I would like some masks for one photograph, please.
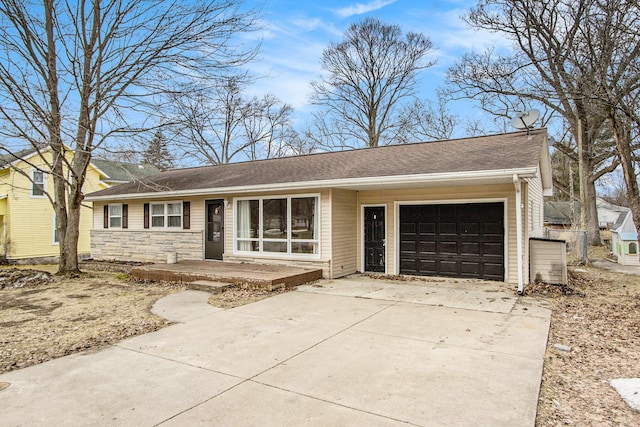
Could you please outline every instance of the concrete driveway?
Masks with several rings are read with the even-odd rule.
[[[219,425],[248,426],[320,425],[533,426],[551,312],[536,300],[519,297],[503,284],[451,281],[399,283],[356,276],[302,287],[294,291],[230,310],[216,309],[206,304],[207,293],[189,291],[170,296],[156,303],[154,311],[182,323],[148,334],[130,339],[100,351],[80,353],[0,376],[0,381],[11,385],[0,392],[0,426],[35,425]]]

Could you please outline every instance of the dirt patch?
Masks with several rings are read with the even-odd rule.
[[[183,285],[150,283],[142,284],[125,281],[115,275],[104,272],[95,272],[78,278],[69,279],[49,276],[48,280],[31,281],[19,287],[9,285],[0,290],[0,373],[32,365],[79,351],[96,348],[136,335],[153,331],[168,325],[168,321],[152,314],[149,309],[154,302],[161,297],[183,289]],[[0,270],[0,277],[10,274],[7,270]]]
[[[259,287],[250,285],[240,285],[225,289],[221,292],[211,296],[208,301],[211,305],[221,308],[227,309],[236,307],[261,300],[275,295],[287,292],[296,288],[288,288],[284,287],[274,288]]]
[[[552,304],[553,310],[550,333],[546,355],[536,425],[541,426],[577,425],[598,426],[640,425],[640,413],[632,410],[609,384],[610,380],[618,378],[632,378],[640,375],[640,276],[625,275],[588,267],[570,270],[569,286],[531,285],[524,290],[527,295],[544,298]],[[553,346],[557,344],[570,347],[571,351],[563,351]]]

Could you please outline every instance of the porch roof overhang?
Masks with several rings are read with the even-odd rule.
[[[525,180],[540,176],[540,170],[536,167],[523,168],[445,173],[401,175],[355,178],[305,181],[211,188],[145,192],[115,195],[95,196],[88,195],[85,200],[95,202],[117,200],[152,199],[198,196],[216,196],[268,192],[281,192],[307,190],[318,190],[328,188],[337,188],[357,191],[374,190],[415,188],[507,184],[512,185],[514,174]]]

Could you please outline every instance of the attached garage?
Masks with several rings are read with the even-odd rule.
[[[412,275],[459,277],[464,278],[474,278],[504,281],[505,228],[504,223],[505,214],[503,202],[485,203],[401,205],[399,210],[400,246],[400,273]]]

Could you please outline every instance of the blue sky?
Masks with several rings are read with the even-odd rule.
[[[461,17],[476,3],[472,0],[364,0],[360,1],[314,0],[265,0],[262,6],[261,23],[263,30],[254,36],[262,39],[260,60],[250,65],[256,75],[269,76],[259,80],[254,87],[255,94],[270,92],[296,108],[298,121],[314,108],[308,105],[311,81],[321,75],[320,60],[322,52],[332,41],[341,41],[345,30],[350,24],[369,16],[376,17],[386,23],[399,25],[403,31],[423,32],[434,43],[433,58],[437,60],[437,64],[421,73],[420,96],[424,98],[433,98],[436,88],[443,83],[443,76],[449,66],[464,53],[472,49],[483,50],[490,46],[506,46],[505,40],[496,35],[467,28]],[[468,104],[458,104],[456,108],[466,116],[480,113]]]

